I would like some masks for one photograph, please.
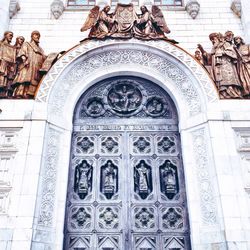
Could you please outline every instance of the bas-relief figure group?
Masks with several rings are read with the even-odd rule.
[[[237,36],[234,37],[233,31],[228,31],[223,35],[220,33],[210,33],[209,38],[212,43],[212,49],[210,53],[206,52],[202,46],[198,43],[198,48],[195,53],[195,58],[201,62],[208,71],[214,81],[219,92],[220,98],[224,99],[237,98],[250,98],[250,45],[246,45],[241,37]]]
[[[18,36],[14,45],[11,44],[13,37],[13,32],[6,31],[3,38],[0,42],[0,98],[21,98],[28,99],[34,97],[42,77],[46,74],[63,52],[57,53],[52,53],[46,56],[43,50],[39,45],[40,34],[38,30],[31,33],[31,42],[26,42],[23,36]],[[246,45],[241,37],[234,37],[233,32],[227,31],[224,36],[220,33],[213,33],[209,35],[212,45],[212,49],[210,53],[206,52],[199,43],[195,53],[195,57],[207,70],[214,81],[219,93],[220,99],[250,98],[250,45]],[[110,13],[110,6],[106,6],[101,10],[99,6],[95,6],[91,9],[87,18],[80,31],[91,30],[88,35],[89,39],[106,39],[111,38],[128,39],[133,37],[144,40],[161,39],[173,43],[178,43],[174,40],[169,40],[166,35],[171,32],[166,23],[162,12],[158,6],[153,5],[150,12],[146,6],[140,6],[141,14],[136,13],[133,4],[122,4],[118,3],[114,12]]]
[[[31,40],[28,42],[26,42],[23,36],[18,36],[14,45],[11,44],[14,35],[12,31],[6,31],[4,34],[4,38],[0,42],[0,98],[23,98],[25,99],[34,98],[36,91],[43,74],[47,72],[51,66],[55,61],[59,54],[57,53],[52,53],[48,56],[46,56],[43,50],[39,45],[40,35],[40,31],[33,31],[31,34]]]
[[[157,5],[153,5],[150,12],[146,6],[140,6],[141,14],[136,14],[133,4],[122,4],[118,3],[114,12],[115,13],[109,13],[110,9],[110,6],[105,6],[101,11],[99,6],[95,6],[90,12],[86,21],[82,27],[80,31],[85,31],[90,29],[89,38],[99,38],[99,39],[108,37],[117,38],[128,38],[135,37],[141,39],[167,39],[164,33],[170,33],[161,10]]]

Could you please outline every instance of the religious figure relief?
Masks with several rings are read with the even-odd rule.
[[[238,75],[236,65],[237,67],[237,55],[233,43],[233,38],[234,34],[230,31],[227,31],[224,36],[219,33],[213,33],[209,35],[209,37],[213,45],[211,53],[207,53],[199,43],[197,48],[202,52],[203,60],[205,65],[211,65],[211,70],[210,72],[211,76],[215,82],[217,87],[219,91],[220,97],[225,99],[232,98],[242,98],[242,86]]]
[[[136,208],[135,211],[135,227],[138,229],[151,229],[155,227],[154,209],[152,208],[142,208],[140,209]]]
[[[159,169],[160,175],[160,180],[161,192],[169,199],[173,199],[175,195],[179,192],[179,187],[178,178],[177,167],[173,164],[172,164],[170,160],[166,160],[162,166],[161,165]]]
[[[170,31],[166,24],[164,17],[159,7],[153,4],[151,12],[148,10],[146,6],[141,6],[141,14],[139,14],[137,19],[135,20],[134,35],[137,38],[145,39],[166,38],[164,33],[170,33]]]
[[[141,6],[141,14],[137,14],[132,3],[128,4],[124,4],[118,3],[114,12],[115,13],[109,13],[110,7],[106,5],[101,12],[99,6],[94,6],[90,11],[86,20],[81,29],[81,31],[85,31],[90,29],[89,38],[97,38],[102,39],[107,37],[118,38],[130,38],[135,37],[141,39],[162,39],[177,43],[176,41],[168,39],[165,34],[171,33],[166,24],[163,14],[159,7],[153,4],[151,11],[148,10],[146,6]]]
[[[118,114],[122,114],[127,115],[132,113],[137,110],[140,106],[142,102],[142,95],[139,89],[131,84],[122,83],[120,84],[116,84],[109,90],[107,98],[108,98],[108,103],[112,110],[118,113]]]
[[[141,160],[138,165],[134,167],[134,190],[142,199],[146,199],[153,189],[152,184],[152,173],[151,168],[149,165],[148,166],[144,160]]]
[[[162,209],[162,215],[163,213],[162,220],[162,227],[165,229],[179,229],[183,228],[183,224],[184,224],[183,218],[182,209],[178,207],[172,207],[170,208],[166,208]]]
[[[12,46],[11,43],[13,36],[13,32],[9,31],[4,32],[4,37],[0,43],[0,98],[7,98],[12,96],[13,89],[12,88],[13,81],[16,73],[16,50],[15,46]]]
[[[90,208],[78,207],[73,207],[72,212],[71,211],[72,215],[71,217],[70,224],[72,229],[85,229],[90,227],[91,223],[91,210]]]
[[[100,211],[99,217],[99,221],[98,224],[100,228],[105,229],[117,229],[119,226],[119,209],[116,207],[109,207],[105,208],[101,207],[99,211]]]
[[[246,45],[241,37],[238,36],[234,38],[235,49],[237,54],[238,61],[237,62],[237,69],[239,76],[243,89],[243,96],[246,98],[250,98],[250,45],[248,44]]]
[[[19,66],[17,74],[14,80],[14,84],[18,86],[16,92],[18,92],[20,97],[21,96],[24,98],[33,98],[35,94],[38,85],[41,79],[41,76],[39,72],[46,57],[43,50],[39,45],[40,35],[40,31],[33,31],[31,35],[31,42],[24,42],[17,56],[17,60],[19,60]]]
[[[147,153],[151,152],[150,143],[150,138],[148,137],[144,138],[146,137],[139,137],[133,144],[134,148],[133,152],[136,153]]]
[[[85,110],[88,115],[92,117],[98,117],[104,114],[105,112],[105,111],[102,100],[99,98],[97,98],[93,97],[95,98],[90,98],[87,102],[87,104],[85,106]]]
[[[118,167],[114,165],[112,161],[110,160],[109,159],[105,165],[101,167],[101,175],[100,190],[102,194],[104,194],[107,199],[111,199],[118,190]]]
[[[78,195],[80,199],[83,199],[91,192],[92,188],[93,168],[86,160],[82,160],[82,162],[76,166],[75,170],[74,183],[74,190]]]
[[[23,96],[25,86],[22,83],[21,87],[19,84],[12,84],[14,90],[13,93],[13,97],[16,98],[22,98]],[[21,48],[25,40],[23,36],[19,36],[16,38],[16,42],[14,46],[15,46],[16,50],[16,55],[18,55]],[[16,73],[20,71],[21,69],[21,64],[20,60],[17,60],[16,63]]]
[[[113,14],[109,14],[110,8],[110,6],[106,5],[100,12],[100,8],[99,6],[95,6],[91,9],[89,14],[88,15],[87,19],[83,25],[81,29],[82,32],[91,29],[89,34],[89,38],[97,38],[101,39],[106,37],[110,35],[112,33],[110,33],[112,26],[114,22]]]
[[[164,102],[162,98],[158,97],[152,97],[150,98],[149,98],[146,104],[146,108],[145,110],[147,114],[153,117],[158,117],[164,115],[166,112],[169,116],[171,112],[168,108],[167,110],[167,103]]]

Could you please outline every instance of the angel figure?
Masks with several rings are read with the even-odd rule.
[[[138,19],[135,21],[134,34],[135,37],[143,39],[167,38],[164,33],[170,33],[170,31],[166,24],[164,17],[162,13],[162,12],[158,6],[153,5],[150,13],[146,6],[141,6],[141,13],[143,14],[138,15]]]
[[[91,38],[99,38],[101,39],[106,37],[110,35],[110,32],[114,22],[112,15],[107,13],[110,11],[110,6],[106,5],[100,12],[100,8],[99,6],[95,6],[91,9],[87,18],[81,29],[82,32],[87,31],[85,30],[91,29],[89,34],[88,37]]]

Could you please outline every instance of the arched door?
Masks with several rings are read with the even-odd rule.
[[[186,201],[184,176],[181,153],[180,138],[178,131],[178,119],[176,109],[172,100],[164,90],[150,81],[136,77],[121,76],[110,78],[96,84],[85,92],[79,100],[75,110],[73,128],[65,222],[64,250],[88,250],[92,249],[109,250],[175,250],[190,249],[188,215]]]

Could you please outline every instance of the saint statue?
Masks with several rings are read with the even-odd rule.
[[[16,51],[15,47],[11,45],[11,43],[13,36],[13,32],[9,31],[4,32],[4,37],[0,42],[0,98],[4,98],[11,97],[13,91],[12,87],[12,83],[16,73]]]
[[[135,188],[135,192],[140,195],[141,198],[144,199],[148,196],[149,193],[151,193],[152,189],[151,170],[149,166],[147,166],[144,160],[141,160],[139,164],[134,168],[134,174]]]
[[[241,37],[238,36],[234,38],[234,43],[236,46],[236,50],[238,58],[237,68],[239,76],[243,89],[243,96],[249,98],[250,96],[250,45],[248,44],[246,45]]]
[[[41,78],[39,71],[41,68],[46,57],[43,50],[39,45],[40,35],[39,31],[33,31],[31,35],[31,42],[24,42],[17,56],[17,58],[20,62],[17,75],[14,80],[14,84],[18,85],[17,89],[14,91],[18,93],[18,96],[22,96],[24,98],[33,98]]]
[[[178,182],[177,168],[176,167],[174,164],[172,164],[170,160],[166,160],[164,164],[161,166],[160,167],[160,172],[161,188],[161,192],[165,194],[169,199],[171,199],[173,198],[175,194],[177,194],[179,189]]]
[[[91,191],[92,187],[92,166],[90,166],[86,160],[82,160],[82,162],[76,166],[75,170],[74,187],[74,191],[78,194],[81,199],[84,199],[89,192]]]
[[[118,191],[118,168],[113,164],[111,160],[108,160],[106,164],[101,168],[101,192],[105,195],[107,199],[111,199],[114,194]]]
[[[213,45],[211,53],[206,52],[200,44],[198,47],[202,53],[203,59],[205,65],[211,65],[211,76],[215,82],[217,87],[219,91],[220,97],[225,99],[232,98],[242,98],[242,91],[241,93],[242,88],[237,72],[236,66],[237,62],[237,55],[233,43],[233,34],[231,31],[227,31],[223,37],[220,33],[213,33],[209,35],[209,37]]]

